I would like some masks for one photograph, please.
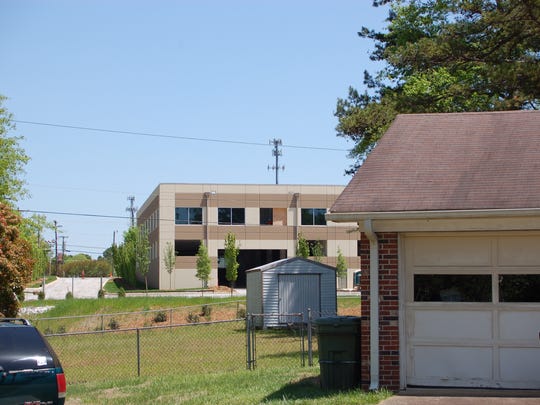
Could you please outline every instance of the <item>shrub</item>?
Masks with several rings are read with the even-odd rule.
[[[109,321],[107,326],[112,330],[118,330],[120,327],[119,323],[113,318]]]
[[[166,312],[162,311],[160,311],[156,313],[153,319],[155,323],[167,322],[167,316]]]
[[[202,306],[202,313],[201,315],[208,319],[211,317],[212,307],[209,305],[206,304]]]
[[[247,314],[245,306],[241,305],[239,306],[238,306],[236,315],[237,317],[237,319],[245,319]]]
[[[192,312],[190,312],[186,318],[186,321],[189,323],[199,323],[199,315]]]
[[[104,298],[105,296],[105,291],[102,289],[101,288],[98,292],[98,298]]]
[[[38,300],[44,300],[45,298],[45,292],[44,294],[43,290],[40,290],[38,293]]]
[[[124,288],[122,287],[119,288],[118,297],[124,297],[126,296],[126,292]]]
[[[68,291],[65,296],[65,299],[72,299],[73,297],[73,296],[72,292]]]

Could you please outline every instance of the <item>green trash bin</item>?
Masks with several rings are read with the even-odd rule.
[[[360,317],[350,316],[332,316],[316,319],[314,322],[318,340],[318,347],[320,370],[320,375],[321,387],[324,389],[339,389],[341,390],[355,388],[360,385],[361,371],[360,346],[361,344]]]

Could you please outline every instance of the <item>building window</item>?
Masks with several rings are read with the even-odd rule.
[[[492,302],[492,296],[491,275],[470,274],[466,275],[440,274],[414,274],[414,302]]]
[[[273,223],[273,209],[271,208],[260,208],[260,225],[272,225]]]
[[[326,218],[325,220],[326,209],[316,208],[302,208],[301,211],[301,225],[326,225]]]
[[[245,224],[245,208],[218,208],[218,225],[241,225]]]
[[[540,274],[505,274],[499,276],[499,302],[540,302]]]
[[[175,240],[175,256],[196,256],[199,248],[200,242],[199,240]]]
[[[175,224],[179,225],[194,224],[202,224],[202,208],[198,207],[193,208],[181,207],[175,207]]]

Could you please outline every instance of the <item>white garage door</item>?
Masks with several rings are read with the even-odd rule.
[[[540,389],[540,233],[456,234],[424,234],[404,234],[403,241],[405,257],[405,338],[406,356],[404,360],[407,385],[458,387],[522,388]]]

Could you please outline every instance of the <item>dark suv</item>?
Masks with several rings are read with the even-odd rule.
[[[64,405],[66,393],[66,379],[60,362],[50,345],[40,332],[25,319],[0,318],[0,404],[49,405]]]

